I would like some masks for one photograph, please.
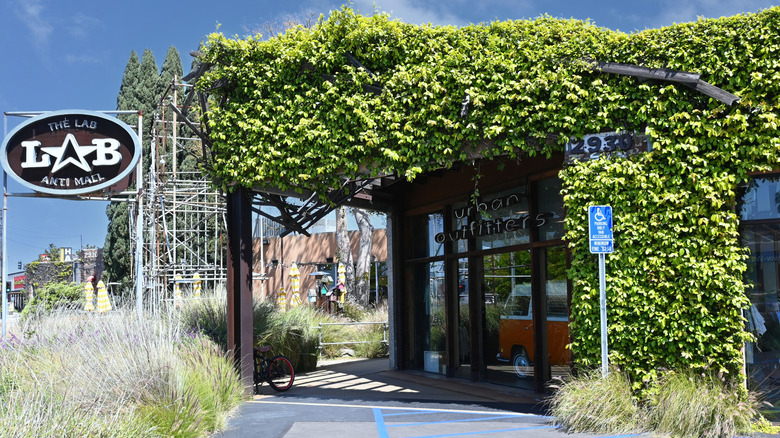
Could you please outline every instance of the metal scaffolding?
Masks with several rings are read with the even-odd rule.
[[[158,104],[151,129],[150,160],[143,165],[149,168],[142,185],[144,229],[143,267],[148,299],[153,307],[179,298],[175,291],[181,289],[184,300],[190,297],[198,280],[204,290],[223,286],[226,280],[225,197],[213,187],[196,165],[202,161],[203,150],[200,139],[178,114],[198,112],[198,107],[183,108],[188,102],[183,98],[190,86],[174,79]],[[190,117],[196,121],[200,117]]]

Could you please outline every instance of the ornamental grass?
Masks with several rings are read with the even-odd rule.
[[[638,396],[633,392],[630,380],[625,373],[613,369],[606,378],[602,378],[600,372],[588,372],[581,376],[567,380],[554,387],[556,391],[548,402],[554,424],[570,432],[581,432],[603,434],[619,434],[649,432],[654,436],[666,436],[676,438],[726,438],[749,435],[754,430],[765,428],[767,423],[758,412],[759,401],[741,387],[729,384],[716,376],[686,372],[668,372],[657,381],[649,385],[643,396]]]
[[[177,318],[147,315],[140,321],[133,309],[123,309],[98,315],[65,308],[53,311],[31,314],[21,322],[20,327],[0,343],[0,397],[5,401],[0,406],[0,428],[6,436],[19,437],[64,436],[139,437],[171,436],[194,437],[206,436],[224,429],[228,415],[243,401],[244,389],[233,366],[233,360],[205,337],[184,331]]]

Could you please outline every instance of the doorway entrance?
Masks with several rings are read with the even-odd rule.
[[[405,326],[408,367],[438,374],[494,383],[543,392],[550,377],[568,372],[570,363],[568,319],[569,289],[566,276],[567,252],[563,240],[563,210],[558,177],[548,177],[490,195],[471,209],[467,203],[450,205],[439,211],[410,217],[405,221],[408,245],[406,292],[410,313]]]

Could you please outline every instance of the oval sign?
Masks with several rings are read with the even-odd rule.
[[[118,119],[101,113],[81,110],[64,110],[44,113],[30,119],[19,125],[8,134],[0,147],[0,160],[5,171],[23,185],[35,191],[55,195],[75,195],[93,193],[109,188],[128,176],[135,168],[141,154],[141,145],[137,135],[124,123]]]

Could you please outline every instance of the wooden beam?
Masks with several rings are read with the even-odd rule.
[[[624,75],[675,82],[690,84],[696,84],[701,76],[697,73],[693,73],[664,68],[655,69],[634,65],[599,61],[597,69],[605,73],[610,73]]]
[[[742,100],[737,96],[724,90],[714,86],[704,81],[700,80],[695,84],[684,84],[691,88],[730,106]]]
[[[205,145],[212,146],[212,143],[209,137],[202,132],[199,127],[198,127],[188,119],[188,117],[181,112],[173,103],[169,103],[168,105],[170,109],[174,111],[185,123],[201,140]]]
[[[596,69],[604,73],[609,73],[680,83],[730,106],[740,101],[739,97],[704,81],[700,79],[700,74],[664,68],[655,69],[634,65],[598,61]]]
[[[227,194],[227,225],[228,247],[227,286],[227,311],[228,349],[233,352],[241,380],[245,388],[245,395],[252,396],[253,370],[253,350],[254,346],[253,331],[252,260],[251,199],[250,195],[246,189],[239,188],[235,191]]]

